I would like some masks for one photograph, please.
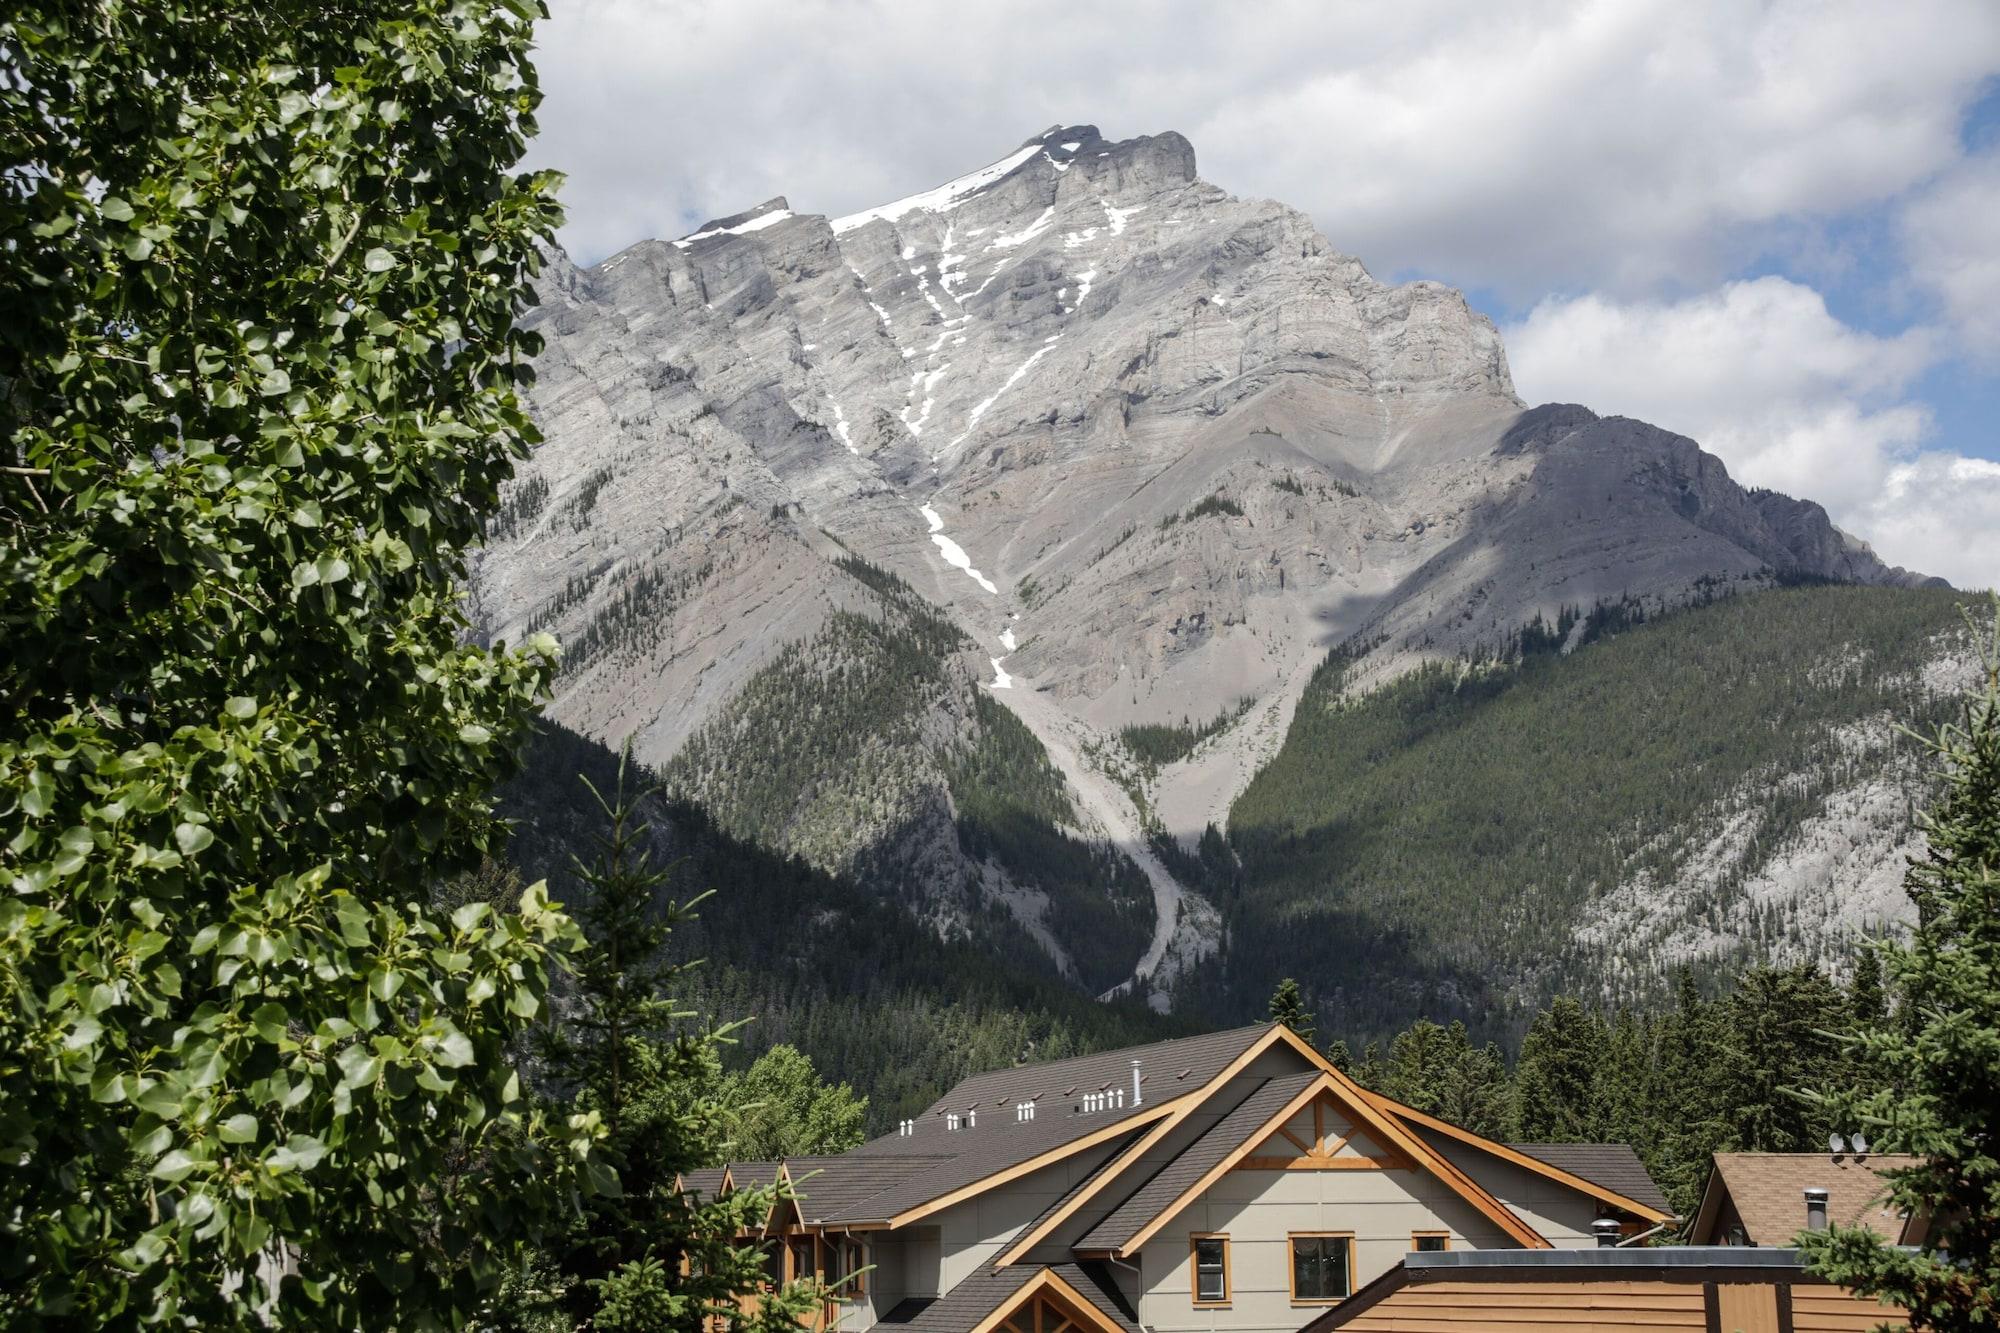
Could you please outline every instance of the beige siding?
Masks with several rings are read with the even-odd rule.
[[[1515,1248],[1510,1240],[1470,1205],[1426,1172],[1397,1170],[1234,1170],[1172,1218],[1142,1249],[1139,1258],[1145,1290],[1140,1322],[1162,1333],[1203,1330],[1270,1330],[1292,1333],[1326,1306],[1291,1302],[1289,1234],[1295,1232],[1349,1232],[1355,1236],[1353,1286],[1357,1289],[1397,1264],[1410,1249],[1412,1233],[1424,1229],[1449,1231],[1453,1248]],[[1232,1299],[1227,1309],[1193,1305],[1190,1240],[1193,1233],[1224,1233],[1229,1235]]]
[[[1091,1173],[1111,1154],[1107,1145],[1081,1152],[1007,1184],[986,1191],[936,1215],[942,1245],[935,1290],[909,1292],[913,1295],[936,1295],[949,1290],[980,1266],[993,1264],[1029,1223]]]
[[[1424,1137],[1431,1147],[1509,1207],[1558,1248],[1586,1247],[1595,1244],[1590,1228],[1599,1214],[1596,1200],[1532,1170],[1507,1163],[1483,1151],[1433,1133]]]
[[[1898,1324],[1908,1316],[1900,1307],[1886,1306],[1836,1287],[1800,1284],[1792,1287],[1793,1321],[1794,1333],[1864,1333],[1886,1323]]]

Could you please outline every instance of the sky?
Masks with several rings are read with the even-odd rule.
[[[2000,0],[1401,0],[1393,5],[1281,0],[1080,4],[1072,0],[552,0],[537,60],[546,97],[530,161],[567,172],[565,246],[583,263],[785,194],[794,210],[838,215],[926,188],[994,159],[1053,124],[1093,124],[1113,140],[1177,129],[1192,141],[1203,178],[1239,196],[1276,198],[1307,212],[1330,242],[1388,281],[1433,278],[1457,286],[1502,328],[1520,396],[1642,418],[1700,440],[1739,480],[1811,498],[1888,560],[1972,588],[2000,581]]]

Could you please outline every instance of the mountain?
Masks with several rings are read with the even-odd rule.
[[[568,653],[551,715],[592,739],[623,740],[729,834],[871,887],[945,939],[1036,947],[1068,981],[1091,992],[1136,986],[1165,1006],[1177,986],[1241,1010],[1260,1002],[1222,947],[1282,926],[1257,906],[1297,902],[1296,870],[1219,843],[1267,764],[1316,743],[1295,712],[1405,680],[1422,665],[1517,652],[1529,626],[1562,626],[1570,650],[1592,625],[1802,582],[1873,585],[1907,597],[1928,580],[1885,565],[1810,502],[1741,487],[1695,442],[1635,421],[1518,400],[1495,327],[1444,285],[1380,283],[1281,203],[1236,199],[1197,177],[1192,146],[1174,133],[1110,142],[1090,126],[1063,126],[946,185],[844,218],[795,212],[783,197],[583,268],[553,254],[531,320],[546,341],[530,403],[546,439],[512,487],[476,571],[473,614],[490,637],[553,629]],[[1261,897],[1244,877],[1291,885]]]

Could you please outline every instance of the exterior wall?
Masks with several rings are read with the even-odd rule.
[[[1507,1328],[1511,1333],[1573,1333],[1583,1327],[1608,1333],[1722,1329],[1725,1333],[1777,1333],[1786,1326],[1782,1310],[1788,1300],[1794,1333],[1860,1333],[1903,1318],[1903,1311],[1858,1298],[1841,1288],[1813,1283],[1719,1282],[1715,1284],[1716,1324],[1708,1323],[1704,1284],[1693,1280],[1641,1280],[1428,1282],[1406,1286],[1339,1324],[1339,1329],[1365,1333],[1421,1327],[1434,1330]]]
[[[1142,1324],[1161,1333],[1265,1330],[1292,1333],[1329,1307],[1319,1303],[1293,1304],[1290,1293],[1290,1232],[1345,1232],[1354,1235],[1354,1290],[1401,1262],[1417,1231],[1448,1231],[1452,1248],[1514,1248],[1514,1243],[1480,1213],[1426,1171],[1392,1170],[1232,1170],[1173,1218],[1143,1247],[1138,1257],[1144,1289],[1138,1313]],[[1195,1306],[1192,1299],[1191,1237],[1199,1232],[1228,1235],[1231,1299],[1227,1307]]]
[[[1596,1244],[1590,1227],[1599,1215],[1597,1201],[1536,1172],[1503,1161],[1483,1151],[1434,1133],[1424,1136],[1429,1145],[1519,1215],[1558,1248],[1584,1248]]]
[[[1202,1105],[1141,1158],[1126,1167],[1120,1180],[1111,1182],[1026,1257],[1026,1263],[1065,1263],[1073,1258],[1071,1246],[1131,1194],[1133,1190],[1232,1111],[1266,1079],[1308,1072],[1310,1066],[1290,1047],[1276,1047],[1260,1055],[1237,1077],[1219,1086]],[[1181,1094],[1172,1084],[1172,1070],[1154,1070],[1147,1095],[1166,1101]],[[1153,1091],[1152,1083],[1165,1085]]]
[[[941,1239],[935,1286],[925,1290],[916,1289],[914,1274],[909,1296],[938,1295],[952,1288],[978,1268],[993,1263],[1032,1221],[1110,1157],[1112,1144],[1083,1151],[1008,1184],[988,1190],[934,1216]]]
[[[839,1301],[835,1307],[836,1327],[846,1333],[857,1333],[870,1328],[890,1309],[906,1296],[907,1281],[905,1266],[906,1253],[911,1247],[910,1238],[880,1233],[862,1233],[868,1243],[867,1259],[872,1268],[866,1275],[862,1292],[858,1297]],[[930,1241],[930,1252],[935,1253],[935,1237]],[[829,1243],[837,1242],[838,1236],[828,1236]],[[916,1248],[923,1248],[920,1239]]]

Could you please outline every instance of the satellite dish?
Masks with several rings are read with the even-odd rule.
[[[1846,1143],[1842,1135],[1838,1133],[1831,1133],[1828,1140],[1828,1149],[1831,1154],[1838,1155],[1845,1151]]]
[[[1851,1137],[1852,1150],[1857,1154],[1866,1154],[1869,1150],[1869,1146],[1865,1137],[1858,1132]]]

